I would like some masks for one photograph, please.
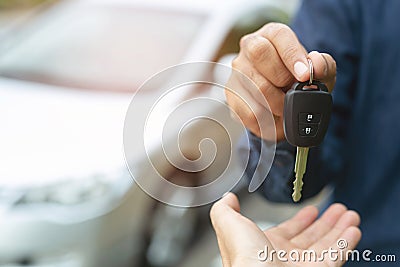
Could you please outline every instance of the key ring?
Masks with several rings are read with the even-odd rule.
[[[312,85],[314,76],[313,64],[310,58],[306,59],[308,60],[309,66],[310,77],[309,81],[309,85]]]

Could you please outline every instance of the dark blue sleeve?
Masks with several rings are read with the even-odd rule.
[[[276,145],[276,149],[272,165],[265,180],[258,189],[259,194],[260,193],[267,199],[274,202],[281,202],[283,203],[292,202],[292,195],[294,176],[295,148],[285,141],[282,141]],[[266,150],[273,149],[267,142],[249,132],[242,136],[244,137],[239,146],[239,152],[242,156],[242,161],[246,160],[245,154],[249,156],[245,171],[248,179],[260,179],[255,172],[258,163],[262,164],[269,161],[269,158],[260,158],[261,150],[265,150],[263,154],[267,157],[271,156],[271,152]],[[323,177],[312,181],[305,181],[309,177],[305,175],[304,180],[304,184],[302,192],[302,199],[306,199],[315,195],[327,184],[327,180]],[[313,166],[313,173],[320,169],[319,162],[312,162],[318,159],[319,149],[310,149],[308,166]],[[249,142],[245,139],[248,138]],[[318,177],[316,176],[310,176],[311,177]]]
[[[359,39],[360,31],[357,18],[359,10],[358,1],[346,0],[303,0],[298,12],[293,21],[291,27],[296,33],[300,41],[309,52],[314,50],[331,54],[337,62],[337,81],[333,92],[334,106],[329,128],[323,143],[319,147],[310,149],[307,168],[304,178],[303,199],[314,196],[328,183],[337,181],[343,171],[344,166],[343,157],[337,156],[345,153],[345,141],[351,113],[351,103],[354,96],[354,89],[357,82],[356,77],[357,67],[359,63]],[[278,144],[274,161],[271,169],[259,190],[267,199],[278,202],[291,202],[295,149],[286,142]],[[260,153],[259,144],[263,141],[253,135],[250,139],[250,161],[245,172],[250,178],[254,172],[254,165],[251,161],[258,162]]]

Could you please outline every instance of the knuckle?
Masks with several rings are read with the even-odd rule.
[[[271,84],[265,80],[258,82],[257,87],[258,85],[258,88],[264,96],[265,97],[267,97],[269,93],[271,88]]]
[[[275,22],[272,22],[265,25],[263,30],[270,36],[273,38],[274,38],[280,35],[284,35],[291,34],[292,31],[289,26],[288,26],[284,24]]]
[[[290,73],[281,71],[282,72],[276,72],[274,76],[274,82],[277,87],[285,87],[291,83],[293,78],[292,79],[292,75]]]
[[[266,24],[262,27],[262,30],[273,31],[284,27],[287,25],[277,22],[270,22]]]
[[[249,37],[244,48],[248,57],[251,61],[256,61],[260,59],[267,51],[268,50],[268,46],[265,45],[265,43],[260,41],[259,37],[255,36],[250,36],[252,37]]]
[[[258,85],[258,88],[261,92],[265,99],[265,101],[270,97],[273,92],[273,90],[277,90],[277,88],[268,81],[264,79],[264,80],[258,82],[257,87]]]
[[[249,58],[251,61],[255,61],[261,58],[265,52],[265,47],[261,43],[257,41],[252,41],[248,48],[248,52]]]
[[[241,61],[239,57],[240,56],[238,56],[234,58],[231,64],[232,66],[232,68],[237,69],[239,69],[241,65]]]
[[[240,48],[243,49],[246,47],[249,41],[249,39],[251,39],[252,34],[247,34],[242,37],[241,38],[239,44]]]
[[[256,89],[251,85],[257,84],[257,79],[256,70],[253,68],[248,68],[245,74],[247,76],[242,78],[246,79],[245,82],[245,83],[247,86],[248,90],[251,89]]]
[[[284,49],[282,53],[282,57],[284,61],[290,61],[295,59],[297,54],[297,47],[295,45],[291,44],[292,45],[287,45],[285,49]]]

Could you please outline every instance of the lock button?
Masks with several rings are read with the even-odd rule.
[[[299,122],[302,123],[319,123],[321,119],[321,115],[320,113],[302,112],[300,113],[299,114]]]
[[[312,137],[316,135],[318,130],[318,124],[302,123],[300,123],[299,126],[299,135],[302,136],[307,136]]]

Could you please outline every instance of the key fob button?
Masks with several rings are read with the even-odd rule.
[[[301,112],[299,115],[299,122],[302,123],[319,123],[321,119],[321,114],[319,113],[313,113],[305,112]]]
[[[299,126],[299,135],[302,136],[307,136],[312,137],[316,135],[318,129],[318,125],[316,124],[308,124],[300,123]]]

